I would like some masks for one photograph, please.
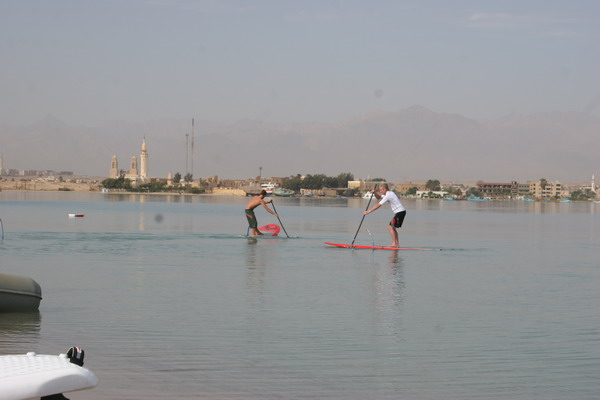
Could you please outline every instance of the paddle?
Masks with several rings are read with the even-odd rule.
[[[289,236],[282,223],[280,219],[274,204],[273,200],[271,200],[271,204],[275,213],[277,214],[277,218],[281,226],[284,231],[285,235],[286,233],[287,238],[289,238]]]
[[[361,227],[363,222],[366,215],[364,213],[356,233],[353,240],[351,244],[351,247],[354,247],[354,244]],[[369,209],[370,203],[373,197],[374,197],[374,192],[369,199],[369,200],[365,210],[366,211]],[[376,184],[375,187],[374,191],[378,190],[377,189],[378,184]]]

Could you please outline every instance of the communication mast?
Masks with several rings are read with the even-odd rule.
[[[194,170],[194,118],[192,118],[192,122],[191,143],[191,151],[190,148],[190,139],[189,141],[190,134],[188,133],[185,134],[186,138],[186,177],[191,173],[192,178],[193,178]],[[191,155],[191,172],[188,168],[189,163],[190,159],[190,153]]]
[[[192,128],[191,147],[191,174],[193,180],[194,172],[194,118],[192,118]]]
[[[190,134],[186,133],[186,151],[185,149],[186,155],[186,160],[185,165],[186,177],[189,172],[188,167],[188,163],[189,145],[189,135]]]

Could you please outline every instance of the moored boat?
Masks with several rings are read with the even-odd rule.
[[[31,278],[14,275],[4,274],[0,274],[0,312],[30,312],[38,310],[40,302],[42,298],[41,293],[41,288],[39,284]]]
[[[278,187],[278,184],[271,182],[267,182],[269,183],[264,183],[259,186],[261,186],[261,190],[265,190],[266,191],[268,195],[272,194],[274,190]]]
[[[293,191],[281,188],[273,190],[273,195],[283,197],[289,197],[295,194],[295,192]]]
[[[487,198],[483,198],[476,196],[472,196],[467,198],[467,200],[471,201],[480,202],[484,202],[491,201],[491,199]]]
[[[246,193],[247,196],[251,196],[260,194],[262,190],[266,191],[267,195],[271,195],[276,188],[278,188],[278,184],[271,182],[267,182],[269,183],[264,183],[259,185],[255,184],[242,187],[242,188]]]
[[[370,191],[367,192],[362,195],[363,200],[364,199],[370,199],[374,197],[375,197],[373,193]]]

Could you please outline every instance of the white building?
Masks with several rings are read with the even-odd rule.
[[[444,191],[430,191],[427,190],[423,191],[416,191],[416,197],[419,198],[431,198],[429,197],[438,198],[443,198],[448,195],[448,192]]]
[[[140,177],[143,181],[147,180],[148,176],[148,156],[146,143],[145,136],[142,143],[142,150],[140,156]]]
[[[129,170],[126,172],[124,177],[135,183],[144,183],[149,181],[148,166],[149,166],[146,140],[144,137],[142,144],[142,148],[140,156],[140,168],[138,172],[138,161],[135,155],[131,157]],[[109,174],[109,178],[115,179],[119,177],[120,173],[117,156],[113,154],[111,162],[111,166]]]
[[[119,169],[118,164],[117,156],[113,154],[111,164],[111,168],[109,173],[109,177],[112,179],[115,179],[119,177],[120,173]]]

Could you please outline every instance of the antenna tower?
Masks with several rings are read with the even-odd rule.
[[[189,144],[189,135],[190,134],[186,133],[186,161],[185,165],[186,177],[188,173],[188,162]]]
[[[194,118],[192,118],[192,129],[191,148],[191,171],[192,177],[193,179],[194,171]]]

